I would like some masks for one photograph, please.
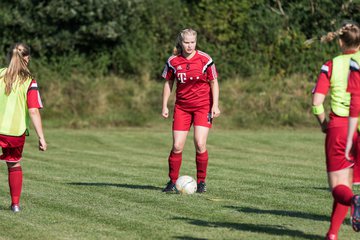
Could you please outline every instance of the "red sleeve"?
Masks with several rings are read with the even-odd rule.
[[[358,64],[355,60],[351,59],[350,64],[350,72],[348,82],[347,91],[351,93],[351,94],[360,95],[360,69]]]
[[[350,107],[350,111],[349,116],[352,117],[359,117],[360,109],[360,95],[358,94],[356,95],[352,94],[351,97]]]
[[[315,93],[320,93],[325,95],[328,93],[330,86],[330,82],[332,70],[332,60],[331,60],[322,65],[320,74],[319,74],[316,85],[315,86],[312,91],[313,95]]]
[[[43,106],[38,89],[38,86],[36,80],[32,80],[32,81],[29,87],[27,94],[27,105],[29,109],[32,108],[39,108],[37,109],[43,108]]]

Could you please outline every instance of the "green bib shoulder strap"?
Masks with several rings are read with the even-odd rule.
[[[331,108],[334,113],[339,116],[345,117],[349,116],[350,94],[346,91],[347,87],[349,71],[350,67],[350,59],[355,54],[347,54],[345,55],[341,55],[333,59],[333,64],[332,75],[330,80],[331,84]]]

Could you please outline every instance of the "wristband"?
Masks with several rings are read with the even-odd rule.
[[[323,104],[316,106],[312,106],[312,113],[315,115],[319,115],[323,113],[324,113],[324,108]]]

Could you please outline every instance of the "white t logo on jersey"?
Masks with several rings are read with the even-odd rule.
[[[181,83],[185,83],[186,77],[186,73],[178,73],[177,76],[179,77],[177,77],[180,82]]]

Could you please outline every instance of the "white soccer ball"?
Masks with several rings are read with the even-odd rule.
[[[178,192],[182,194],[192,194],[196,192],[197,188],[197,183],[194,178],[193,178],[190,176],[182,176],[178,178],[175,185]]]

